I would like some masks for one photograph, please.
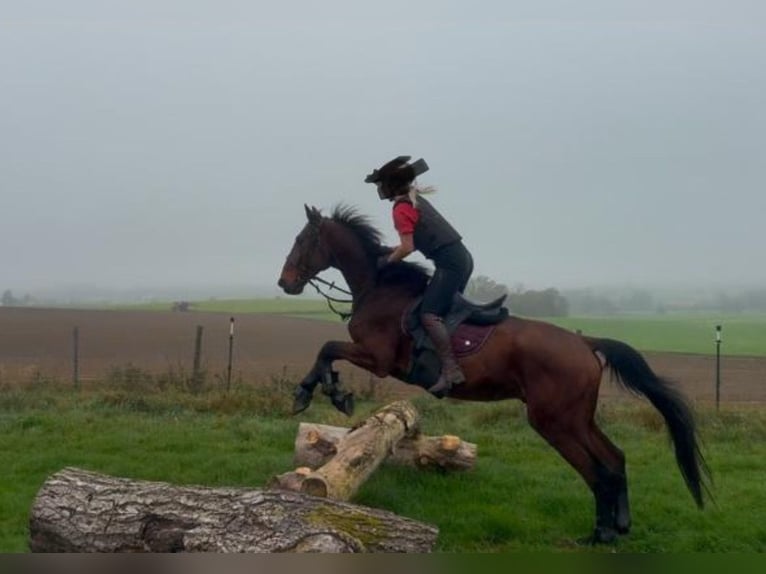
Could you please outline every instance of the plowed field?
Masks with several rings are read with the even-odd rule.
[[[216,313],[115,311],[25,308],[0,308],[0,382],[23,382],[41,376],[66,382],[72,380],[74,352],[73,330],[77,326],[79,334],[79,375],[82,380],[97,380],[108,374],[111,369],[131,365],[148,372],[157,373],[174,369],[191,373],[197,326],[203,326],[202,365],[210,373],[222,375],[226,370],[229,340],[229,315]],[[349,339],[343,324],[273,315],[243,314],[236,316],[233,359],[233,376],[252,384],[282,376],[299,379],[310,367],[320,346],[328,339]],[[709,356],[651,352],[644,355],[656,372],[679,382],[689,395],[699,401],[713,401],[715,396],[715,357]],[[721,401],[726,402],[766,402],[766,357],[724,357],[721,362]],[[365,381],[372,380],[368,373],[341,363],[339,367],[346,380]],[[387,378],[383,383],[396,393],[423,392],[419,389]],[[609,397],[628,396],[614,385],[606,383],[602,387],[602,394]]]

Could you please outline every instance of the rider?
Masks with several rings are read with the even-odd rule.
[[[399,235],[400,243],[390,254],[384,257],[383,264],[401,261],[416,249],[435,264],[435,269],[424,294],[421,307],[421,322],[432,341],[442,364],[441,374],[437,382],[428,391],[441,397],[454,386],[463,383],[465,378],[452,352],[450,336],[442,319],[450,309],[454,295],[463,292],[473,270],[472,256],[464,245],[461,236],[431,204],[413,182],[417,176],[427,171],[429,167],[422,158],[410,164],[411,156],[399,156],[366,176],[365,182],[377,184],[379,197],[393,202],[393,216],[394,226]]]

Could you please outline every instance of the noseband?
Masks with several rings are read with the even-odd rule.
[[[317,283],[321,284],[329,288],[330,291],[335,290],[349,296],[353,297],[351,292],[343,288],[337,286],[334,282],[330,282],[318,276],[318,273],[305,280],[327,301],[328,306],[332,312],[340,316],[343,321],[347,320],[351,317],[352,313],[337,310],[332,303],[353,304],[353,299],[340,299],[332,296],[322,290]],[[307,239],[315,244],[316,249],[322,248],[321,239],[318,226],[311,225],[312,233]],[[310,275],[310,271],[303,263],[296,266],[301,280]],[[331,249],[330,256],[333,257]]]

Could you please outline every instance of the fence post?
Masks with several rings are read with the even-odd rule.
[[[201,354],[202,344],[203,326],[197,324],[196,333],[192,379],[192,390],[195,392],[199,391],[201,386]]]
[[[716,348],[716,410],[719,410],[720,400],[721,372],[720,374],[720,350],[722,341],[721,332],[722,328],[720,324],[716,326],[715,336]]]
[[[227,376],[226,391],[229,392],[231,384],[232,358],[233,349],[234,329],[234,323],[235,321],[234,316],[230,318],[229,341],[228,355]]]
[[[79,389],[79,327],[75,326],[73,330],[73,384],[75,389]]]

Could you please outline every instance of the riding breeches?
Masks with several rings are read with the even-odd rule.
[[[437,250],[431,257],[435,265],[435,271],[425,291],[421,308],[421,313],[431,313],[443,317],[450,309],[454,295],[458,292],[463,292],[473,271],[473,260],[470,253],[460,240]]]

